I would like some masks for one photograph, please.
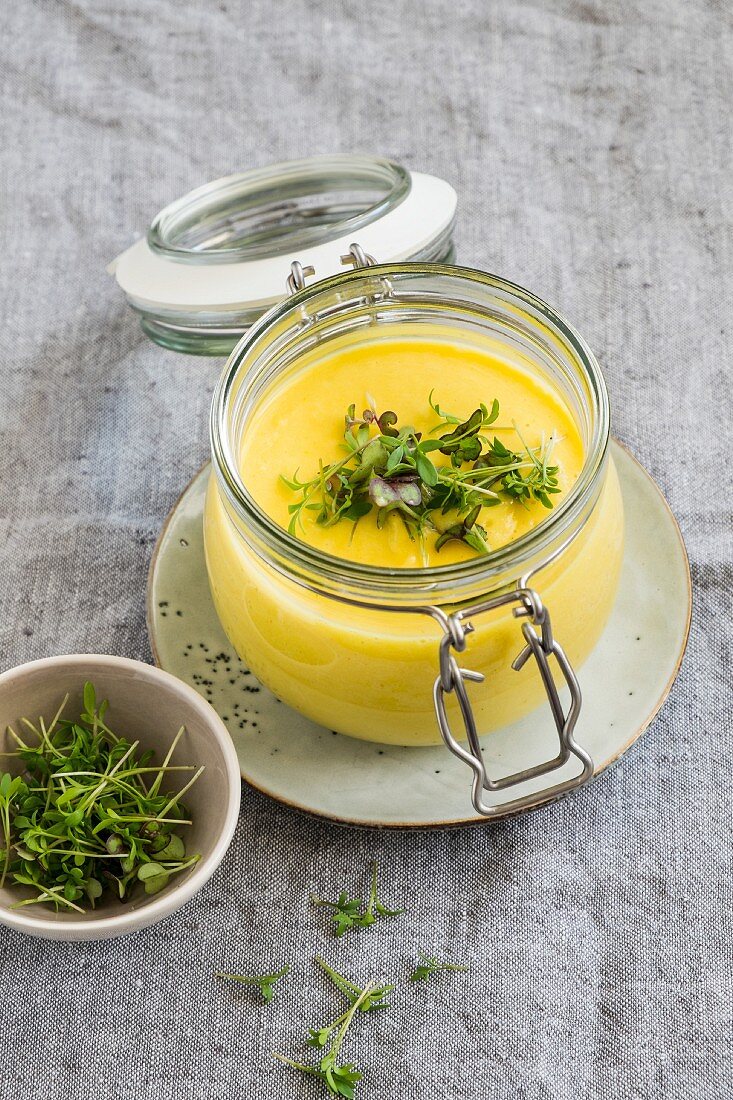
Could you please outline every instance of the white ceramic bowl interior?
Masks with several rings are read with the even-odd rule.
[[[0,892],[0,921],[18,931],[37,937],[62,940],[93,940],[122,935],[150,925],[180,908],[205,884],[223,858],[234,832],[240,804],[241,782],[236,754],[228,731],[212,707],[190,686],[156,667],[120,657],[101,655],[73,655],[52,657],[19,666],[0,675],[0,748],[4,753],[16,747],[6,731],[9,723],[19,732],[20,717],[52,719],[66,693],[70,696],[65,715],[74,717],[80,714],[84,681],[94,683],[98,701],[110,700],[106,720],[113,731],[131,741],[139,739],[141,749],[154,749],[156,761],[161,761],[181,725],[185,727],[171,763],[205,765],[205,770],[183,799],[194,824],[180,829],[188,854],[200,853],[201,859],[188,869],[173,877],[161,893],[149,897],[140,888],[129,901],[122,902],[106,894],[83,915],[70,911],[55,912],[46,904],[12,908],[23,895],[8,880]],[[18,773],[24,769],[17,757],[0,757],[0,770]],[[171,776],[162,789],[179,790]]]

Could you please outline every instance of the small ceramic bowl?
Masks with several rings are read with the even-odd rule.
[[[65,714],[72,716],[80,714],[84,681],[93,682],[98,700],[109,699],[107,720],[112,730],[131,740],[139,739],[141,749],[154,749],[156,762],[160,762],[181,725],[186,729],[176,748],[174,763],[205,765],[205,771],[183,798],[193,823],[182,831],[188,853],[200,853],[200,860],[174,877],[159,894],[148,896],[139,888],[127,903],[106,895],[83,915],[72,911],[55,912],[46,904],[12,908],[22,895],[8,880],[0,892],[0,922],[28,935],[55,940],[95,940],[123,935],[154,923],[182,907],[207,881],[221,861],[231,841],[240,805],[241,787],[238,763],[229,733],[213,708],[186,684],[162,670],[137,661],[106,655],[68,655],[39,660],[11,669],[0,676],[0,752],[14,749],[6,729],[9,724],[19,732],[18,721],[23,716],[35,721],[42,716],[50,721],[67,692],[70,697]],[[20,773],[23,765],[13,757],[0,757],[0,770]]]

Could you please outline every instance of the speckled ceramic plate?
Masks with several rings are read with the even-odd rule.
[[[427,827],[480,822],[470,800],[470,770],[444,748],[399,748],[351,739],[320,728],[282,704],[256,680],[236,656],[219,623],[210,596],[203,555],[202,512],[208,466],[193,479],[166,522],[153,557],[148,587],[148,625],[156,663],[189,683],[210,700],[230,730],[245,780],[270,796],[293,807],[346,824],[389,827]],[[591,752],[597,773],[619,758],[646,729],[667,696],[680,665],[689,629],[691,601],[689,567],[679,528],[657,486],[639,463],[620,445],[613,444],[626,510],[627,540],[618,599],[600,643],[578,673],[585,699],[575,738]],[[544,709],[483,739],[491,774],[505,774],[549,757],[556,751],[556,734]],[[542,788],[548,777],[535,780],[536,806],[547,800]]]

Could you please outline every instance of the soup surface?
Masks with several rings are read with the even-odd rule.
[[[344,434],[346,412],[353,404],[358,422],[371,404],[377,413],[395,412],[397,419],[392,431],[411,425],[420,440],[435,440],[457,429],[452,421],[445,423],[430,403],[464,423],[482,404],[488,410],[499,408],[495,421],[480,430],[484,455],[498,442],[519,459],[517,473],[525,479],[539,462],[556,468],[557,492],[547,499],[558,504],[577,478],[583,463],[583,446],[578,429],[559,393],[533,371],[483,349],[437,338],[393,335],[387,339],[338,349],[325,357],[309,362],[263,397],[245,430],[241,450],[241,475],[250,492],[266,514],[287,529],[293,518],[292,508],[303,499],[303,492],[286,484],[281,475],[307,483],[317,478],[321,464],[327,468],[348,457]],[[323,497],[318,484],[295,520],[294,533],[326,553],[364,563],[398,568],[443,565],[477,556],[478,549],[455,537],[436,548],[439,534],[461,517],[454,508],[430,512],[420,535],[405,520],[411,513],[399,506],[383,512],[375,505],[357,521],[343,517],[334,522],[319,522],[317,504]],[[504,491],[501,480],[484,479],[490,489],[476,522],[488,550],[506,545],[548,518],[549,510],[536,496],[522,501]],[[473,468],[475,459],[455,463],[437,448],[429,451],[429,459],[445,482]],[[368,428],[370,440],[382,433],[373,422]],[[362,499],[369,486],[362,480]],[[355,470],[358,458],[347,468]],[[424,496],[432,492],[422,485]]]

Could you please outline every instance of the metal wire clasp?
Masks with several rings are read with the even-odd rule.
[[[296,260],[290,264],[290,271],[286,283],[288,292],[291,296],[305,288],[306,284],[306,278],[315,274],[315,268],[311,265],[304,266],[300,261]],[[374,257],[364,252],[363,248],[357,243],[352,243],[349,247],[349,251],[340,257],[342,265],[351,265],[355,269],[368,267],[376,264]]]
[[[366,253],[358,243],[355,242],[350,244],[348,252],[340,257],[341,264],[345,266],[352,266],[357,269],[376,265],[377,262],[374,257]]]
[[[351,266],[355,271],[372,267],[378,264],[376,259],[365,251],[358,242],[352,242],[347,252],[339,257],[342,266]],[[304,266],[300,261],[296,260],[290,264],[290,272],[287,278],[287,290],[290,297],[306,288],[306,278],[315,274],[315,268],[311,265]],[[387,277],[381,276],[376,281],[374,291],[365,295],[363,299],[365,306],[373,306],[394,296],[393,288]],[[343,302],[335,305],[317,315],[309,313],[305,303],[300,306],[301,326],[305,328],[334,309],[343,309]],[[376,323],[376,315],[371,318],[372,323]]]
[[[306,287],[306,277],[311,276],[315,274],[315,268],[311,265],[303,266],[300,261],[295,260],[291,264],[290,273],[287,278],[287,289],[289,294],[293,295]]]
[[[537,802],[537,793],[527,793],[499,806],[485,803],[481,792],[504,790],[560,768],[574,755],[581,763],[581,772],[544,790],[543,796],[556,797],[585,783],[593,774],[593,763],[589,754],[575,742],[573,735],[582,702],[581,691],[575,674],[562,648],[553,636],[549,613],[535,590],[525,587],[520,588],[448,615],[436,608],[431,610],[446,631],[440,643],[440,672],[434,684],[434,705],[441,734],[448,749],[473,769],[472,802],[477,812],[488,818],[505,814],[508,810],[520,810]],[[528,619],[521,626],[526,644],[512,664],[513,670],[520,671],[531,656],[535,658],[547,695],[559,740],[559,753],[551,759],[496,780],[488,776],[473,712],[465,683],[483,681],[483,674],[459,667],[453,652],[462,653],[466,648],[466,637],[475,629],[468,618],[516,602],[512,615]],[[447,714],[445,696],[454,692],[459,705],[469,748],[460,744],[453,735]],[[570,693],[570,707],[565,714],[549,661],[551,655],[555,658]]]
[[[341,264],[345,266],[351,266],[356,270],[367,268],[377,265],[377,260],[370,254],[366,253],[360,244],[354,242],[349,245],[348,252],[340,257]],[[381,290],[365,296],[365,304],[373,306],[394,296],[394,289],[391,283],[386,277],[382,276],[378,281]]]

